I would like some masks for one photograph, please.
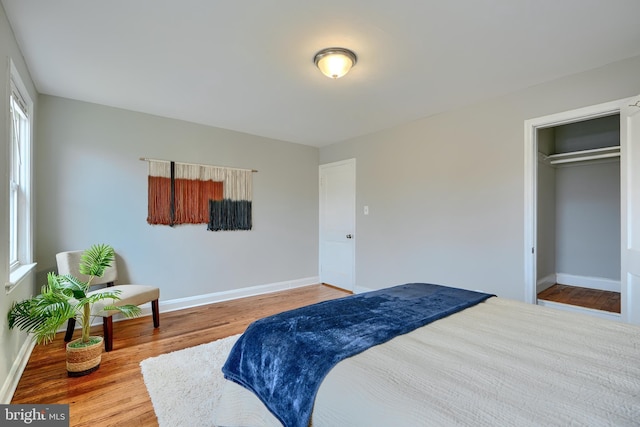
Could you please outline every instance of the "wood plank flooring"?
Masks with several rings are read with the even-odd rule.
[[[621,307],[620,293],[616,292],[598,290],[558,284],[556,284],[539,293],[537,298],[539,299],[594,309],[616,313],[620,313]]]
[[[206,343],[242,332],[254,320],[272,314],[322,301],[347,296],[348,292],[324,285],[315,285],[275,293],[240,299],[161,314],[159,328],[154,330],[151,317],[137,318],[114,323],[114,350],[103,354],[99,370],[85,377],[69,378],[66,372],[63,333],[59,333],[54,342],[46,346],[36,346],[26,367],[11,403],[51,404],[60,403],[70,403],[70,425],[87,427],[120,426],[157,426],[157,420],[140,371],[139,363],[146,358]],[[95,333],[101,335],[102,326],[95,328]]]

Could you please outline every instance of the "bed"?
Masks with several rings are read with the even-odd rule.
[[[333,426],[438,426],[445,425],[479,426],[514,425],[522,426],[585,425],[640,426],[640,327],[490,296],[484,301],[387,341],[341,361],[330,370],[317,391],[310,422],[314,427]],[[226,380],[214,421],[215,426],[279,426],[283,425],[250,390]]]

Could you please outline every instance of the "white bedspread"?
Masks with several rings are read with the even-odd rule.
[[[312,419],[313,427],[360,426],[561,426],[574,425],[597,426],[640,426],[640,327],[498,298],[492,299],[392,340],[339,363],[326,377],[318,393]],[[232,382],[227,382],[214,421],[217,426],[281,426],[252,393]]]

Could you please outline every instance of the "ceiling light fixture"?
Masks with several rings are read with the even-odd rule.
[[[335,79],[339,78],[348,73],[351,68],[356,64],[357,58],[354,52],[344,48],[334,47],[324,49],[315,54],[314,61],[315,65],[319,68],[322,73],[328,77]]]

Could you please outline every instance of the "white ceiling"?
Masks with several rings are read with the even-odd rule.
[[[318,147],[384,129],[640,54],[640,0],[336,0],[310,1],[292,0],[252,1],[176,0],[1,0],[39,92],[164,116]],[[313,55],[320,49],[334,46],[350,48],[358,54],[358,64],[343,79],[329,80],[313,66]]]

